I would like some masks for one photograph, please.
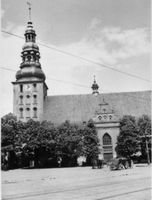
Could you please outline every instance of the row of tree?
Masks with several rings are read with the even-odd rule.
[[[30,160],[34,160],[35,166],[41,167],[48,166],[56,166],[59,158],[62,158],[62,166],[75,166],[77,162],[77,158],[82,155],[88,158],[87,162],[89,163],[94,156],[98,155],[99,151],[99,141],[96,130],[92,121],[90,120],[86,125],[82,125],[72,124],[67,121],[59,126],[55,126],[51,123],[46,121],[41,122],[30,120],[26,123],[19,121],[17,121],[15,117],[11,114],[3,117],[1,125],[2,125],[2,148],[4,155],[8,148],[10,148],[10,152],[15,151],[17,155],[20,155],[20,161],[15,161],[24,166],[28,166],[30,161]],[[17,159],[13,159],[14,161]]]
[[[16,117],[11,114],[8,114],[1,119],[1,129],[2,137],[1,135],[2,156],[5,157],[7,152],[9,152],[9,168],[29,166],[30,161],[34,160],[34,165],[38,167],[51,166],[57,166],[59,158],[62,158],[62,166],[75,166],[77,162],[77,158],[81,156],[87,157],[87,164],[91,164],[92,158],[97,157],[100,152],[99,149],[99,139],[94,125],[91,120],[86,124],[73,124],[67,121],[59,126],[56,126],[50,122],[45,121],[41,122],[30,120],[26,123],[19,121],[17,121]],[[137,120],[132,116],[124,116],[120,121],[120,133],[117,139],[116,153],[120,156],[128,157],[134,156],[146,159],[150,154],[149,159],[151,155],[149,151],[151,148],[151,122],[149,116],[144,115]]]

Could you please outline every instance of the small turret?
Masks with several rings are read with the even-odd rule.
[[[91,88],[92,88],[92,94],[94,95],[98,95],[99,93],[98,88],[99,90],[99,87],[97,83],[96,84],[95,75],[94,77],[94,81]]]

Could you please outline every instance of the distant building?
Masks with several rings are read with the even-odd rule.
[[[76,95],[47,96],[47,92],[48,88],[45,82],[45,75],[41,68],[41,65],[39,61],[40,57],[39,47],[36,43],[36,34],[31,21],[29,21],[24,35],[25,37],[25,43],[22,49],[21,58],[22,56],[22,62],[20,65],[20,70],[16,74],[16,81],[12,82],[13,84],[13,94],[14,98],[13,103],[13,111],[19,121],[20,120],[26,122],[31,118],[34,120],[38,120],[40,121],[45,120],[53,122],[55,124],[60,124],[68,120],[75,123],[86,123],[89,119],[93,119],[100,139],[101,148],[101,152],[106,160],[108,160],[116,155],[115,150],[116,143],[119,132],[119,122],[120,118],[124,115],[131,115],[138,117],[144,114],[151,115],[151,91],[135,92],[114,93],[104,94],[99,94],[98,89],[99,87],[95,79],[92,86],[92,94]]]

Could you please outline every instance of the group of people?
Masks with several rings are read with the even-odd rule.
[[[98,168],[99,169],[103,168],[103,155],[101,154],[99,154],[98,157],[93,157],[92,160],[92,169]]]

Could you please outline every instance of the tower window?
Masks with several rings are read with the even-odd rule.
[[[26,98],[26,104],[30,104],[30,95],[28,95],[26,96],[27,100]]]
[[[20,104],[23,104],[23,96],[21,94],[19,98],[20,98]]]
[[[26,108],[26,117],[29,118],[30,118],[30,108]]]
[[[20,88],[20,92],[23,92],[23,85],[21,83]]]
[[[19,109],[20,113],[20,118],[23,118],[23,108],[21,108]]]
[[[33,103],[36,104],[37,102],[37,95],[33,95]]]
[[[37,118],[37,108],[35,106],[33,109],[33,117],[36,118]]]
[[[33,85],[34,91],[36,91],[37,84],[35,82]]]

